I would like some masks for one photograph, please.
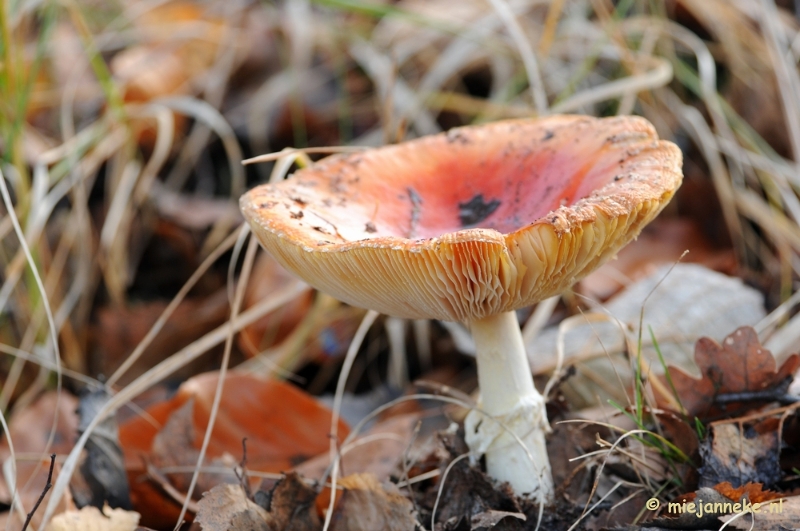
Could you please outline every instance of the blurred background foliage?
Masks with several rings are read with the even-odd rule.
[[[687,247],[692,250],[684,259],[740,278],[764,295],[770,316],[760,332],[780,329],[785,352],[800,344],[796,306],[800,263],[800,4],[797,0],[293,0],[278,2],[236,0],[0,0],[0,353],[0,411],[9,416],[24,411],[45,391],[65,385],[73,392],[100,380],[118,393],[113,404],[121,421],[142,410],[122,407],[135,396],[137,409],[160,403],[187,377],[228,364],[257,375],[291,379],[313,395],[333,391],[342,360],[365,313],[312,291],[245,240],[237,197],[254,184],[279,179],[329,153],[351,146],[379,146],[468,124],[557,113],[642,115],[685,153],[685,182],[667,210],[617,262],[614,281],[590,279],[528,321],[526,340],[545,324],[579,312],[589,300],[603,302],[653,264],[673,263]],[[358,418],[418,376],[470,392],[475,386],[466,333],[459,327],[385,318],[369,332],[350,374],[348,391],[374,391]],[[219,390],[215,376],[204,379],[204,400]],[[274,152],[269,162],[242,166],[242,159]],[[74,428],[64,436],[63,455],[71,450]],[[40,409],[71,411],[57,401]],[[225,347],[232,330],[243,332]],[[317,427],[324,446],[327,427]],[[28,489],[34,501],[41,490]]]
[[[679,239],[696,239],[715,260],[714,268],[737,275],[766,294],[769,310],[793,298],[800,270],[800,74],[800,6],[790,0],[422,0],[167,1],[2,0],[0,12],[0,149],[4,188],[0,234],[0,347],[7,355],[0,360],[0,409],[23,405],[52,384],[52,370],[60,359],[70,382],[101,375],[120,385],[228,321],[233,295],[227,277],[238,275],[241,260],[229,266],[241,220],[236,201],[244,189],[312,162],[319,154],[287,151],[269,163],[243,166],[244,158],[294,147],[378,146],[467,124],[556,113],[641,114],[684,151],[686,179],[665,216],[683,221]],[[318,393],[327,387],[363,313],[302,290],[274,308],[257,304],[294,281],[260,254],[242,308],[258,313],[237,340],[236,360],[266,352],[266,371],[307,373],[307,388]],[[219,364],[219,341],[204,346],[217,355],[177,372],[179,378]],[[417,341],[418,365],[426,366],[430,347]],[[375,351],[397,347],[391,332]]]

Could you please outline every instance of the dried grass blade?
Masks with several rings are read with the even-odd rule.
[[[232,328],[236,332],[249,325],[293,299],[306,288],[301,285],[291,285],[275,292],[271,297],[262,301],[238,315],[232,324],[226,323],[185,347],[152,368],[122,389],[100,410],[79,439],[65,461],[61,472],[55,483],[45,510],[40,531],[45,531],[47,523],[54,514],[59,500],[69,486],[70,479],[75,470],[84,447],[93,430],[108,416],[153,385],[162,380],[225,340]]]

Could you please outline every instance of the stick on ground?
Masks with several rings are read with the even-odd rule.
[[[26,519],[22,527],[22,531],[26,531],[27,528],[33,516],[43,500],[49,490],[52,486],[52,477],[54,469],[56,454],[50,454],[51,461],[49,470],[48,475],[47,482],[42,492],[37,501],[32,509],[27,515]]]

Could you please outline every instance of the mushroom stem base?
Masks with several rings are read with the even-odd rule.
[[[528,494],[535,500],[545,503],[551,500],[554,490],[550,465],[545,442],[545,433],[550,430],[546,417],[544,397],[538,395],[529,395],[520,400],[518,406],[508,414],[489,417],[475,410],[470,411],[465,420],[466,441],[473,454],[485,454],[487,474],[496,480],[502,482],[508,482],[518,495]]]
[[[544,399],[534,385],[518,322],[514,312],[506,312],[470,323],[476,346],[478,377],[481,393],[480,407],[483,413],[474,410],[470,412],[465,421],[466,442],[476,457],[483,453],[486,457],[487,473],[496,480],[508,482],[518,495],[529,494],[541,503],[552,499],[553,491],[552,475],[545,443],[545,434],[549,432]]]

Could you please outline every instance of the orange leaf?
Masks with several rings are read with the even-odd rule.
[[[738,329],[727,337],[721,345],[710,338],[701,338],[695,345],[695,359],[702,375],[699,381],[676,367],[668,367],[677,396],[690,417],[708,418],[734,415],[761,405],[771,400],[730,402],[722,406],[716,402],[719,395],[726,394],[756,392],[772,389],[780,385],[793,375],[800,365],[800,356],[796,354],[789,357],[778,370],[772,354],[759,343],[758,336],[753,328],[745,326]],[[657,396],[659,406],[666,408],[670,407],[663,396]],[[665,376],[658,376],[666,390],[671,388]]]
[[[247,437],[247,468],[267,472],[287,471],[297,464],[326,450],[330,443],[331,412],[312,397],[294,386],[277,380],[266,380],[249,375],[233,372],[228,374],[213,434],[208,448],[207,459],[211,460],[227,454],[238,460],[242,455],[242,440]],[[177,515],[175,504],[167,500],[158,505],[160,512],[153,509],[152,500],[157,490],[150,482],[141,480],[145,473],[143,459],[151,462],[153,441],[171,415],[190,401],[194,402],[192,416],[194,421],[193,442],[185,453],[190,454],[200,448],[208,421],[218,376],[216,372],[197,376],[184,383],[173,398],[149,408],[147,412],[160,426],[155,428],[145,417],[135,417],[120,426],[120,442],[125,454],[126,466],[131,482],[131,496],[135,507],[144,508],[143,501],[148,500],[147,510],[143,512],[143,524],[156,527],[173,522]],[[340,437],[345,437],[349,430],[344,422],[340,421],[338,431]]]
[[[721,494],[734,501],[740,501],[743,497],[749,500],[753,503],[758,503],[783,498],[782,494],[768,490],[766,491],[762,490],[763,485],[760,483],[747,483],[735,489],[730,482],[723,482],[711,487]]]

